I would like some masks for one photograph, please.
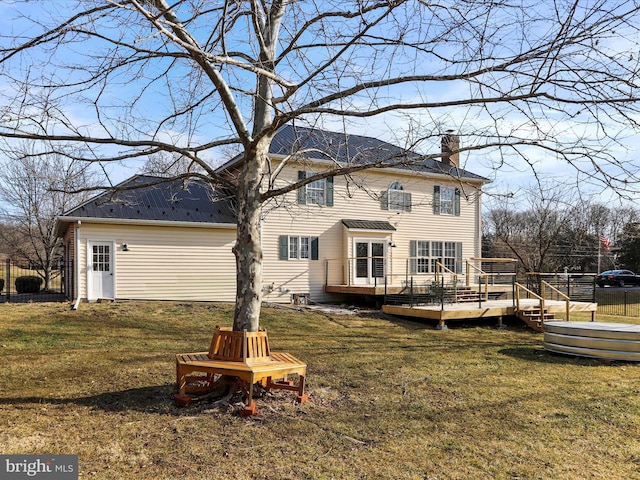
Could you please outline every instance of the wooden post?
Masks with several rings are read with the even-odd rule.
[[[6,291],[6,302],[10,304],[11,282],[11,261],[8,257],[6,260],[6,287],[5,285]]]

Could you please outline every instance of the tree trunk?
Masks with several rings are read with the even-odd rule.
[[[257,142],[253,148],[247,150],[237,191],[237,236],[233,251],[236,257],[236,265],[237,285],[233,329],[254,332],[258,330],[262,297],[262,266],[261,225],[261,203],[260,192],[264,167],[267,155],[270,138],[265,138]]]

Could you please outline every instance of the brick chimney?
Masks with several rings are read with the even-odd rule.
[[[460,148],[460,140],[458,135],[455,135],[453,130],[447,130],[445,134],[442,137],[441,142],[442,162],[447,165],[459,167],[459,153],[455,152]]]

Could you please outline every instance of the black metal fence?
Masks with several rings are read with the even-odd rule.
[[[530,274],[527,276],[526,287],[536,293],[540,293],[542,280],[551,285],[564,295],[568,296],[571,300],[579,302],[595,302],[595,276],[588,274],[563,274]],[[552,290],[546,289],[547,299],[556,300],[562,300],[562,296]]]
[[[596,287],[595,280],[595,275],[585,274],[549,274],[549,275],[530,276],[528,288],[538,292],[536,284],[543,280],[550,284],[569,297],[573,301],[598,303],[597,313],[603,315],[609,315],[625,317],[640,317],[640,288],[631,288]],[[549,299],[560,299],[558,294],[551,292],[546,292]]]
[[[598,304],[598,314],[626,317],[640,317],[640,288],[630,288],[632,289],[608,288],[597,288],[595,294],[596,301]]]
[[[609,287],[604,288],[596,287],[595,280],[595,274],[563,274],[529,274],[523,283],[531,291],[539,294],[542,290],[542,281],[546,282],[575,302],[598,303],[597,314],[625,317],[640,317],[640,287],[615,288]],[[413,306],[430,305],[459,302],[460,296],[466,296],[468,302],[470,296],[459,282],[455,285],[451,282],[417,282],[412,277],[402,292],[395,294],[386,294],[384,304],[400,304]],[[486,296],[483,284],[478,284],[472,287],[476,292],[476,299],[470,301],[481,305],[485,298],[507,300],[513,300],[511,284],[515,281],[515,277],[509,282],[504,283],[505,288],[497,291],[495,284],[491,285]],[[564,300],[561,294],[549,288],[545,288],[545,298],[551,300]]]
[[[69,291],[69,285],[73,283],[69,281],[72,277],[73,267],[69,262],[60,262],[54,266],[50,273],[50,281],[48,287],[44,281],[44,271],[36,266],[27,262],[13,261],[9,258],[0,262],[0,303],[50,302],[59,302],[66,301],[73,297],[73,292]],[[34,276],[42,279],[42,284],[40,289],[36,292],[19,292],[16,286],[16,279],[27,276]]]

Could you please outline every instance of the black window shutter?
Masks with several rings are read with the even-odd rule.
[[[410,273],[413,274],[417,273],[417,261],[416,257],[417,253],[417,241],[411,239],[410,244]]]
[[[306,204],[306,186],[302,186],[297,190],[298,204],[302,205]],[[304,180],[306,177],[306,172],[304,171],[298,171],[298,180]]]
[[[411,212],[411,208],[412,196],[410,192],[405,192],[403,196],[404,202],[404,211]]]
[[[455,190],[454,201],[454,213],[456,216],[460,216],[460,198],[461,196],[460,189],[456,188]]]
[[[381,192],[380,201],[381,209],[383,210],[387,210],[389,209],[388,204],[388,190],[387,192],[386,190]]]
[[[318,260],[319,258],[319,241],[318,237],[311,237],[311,260]]]
[[[325,182],[326,187],[326,196],[325,200],[326,206],[333,206],[334,202],[333,188],[334,186],[334,177],[328,177]]]
[[[438,186],[434,186],[433,205],[433,210],[435,215],[440,215],[440,187]]]
[[[462,242],[456,242],[456,269],[455,269],[458,274],[462,273]]]
[[[288,236],[284,235],[280,236],[279,237],[279,259],[282,260],[287,260],[289,259],[289,255],[288,248],[289,250],[288,240]]]

